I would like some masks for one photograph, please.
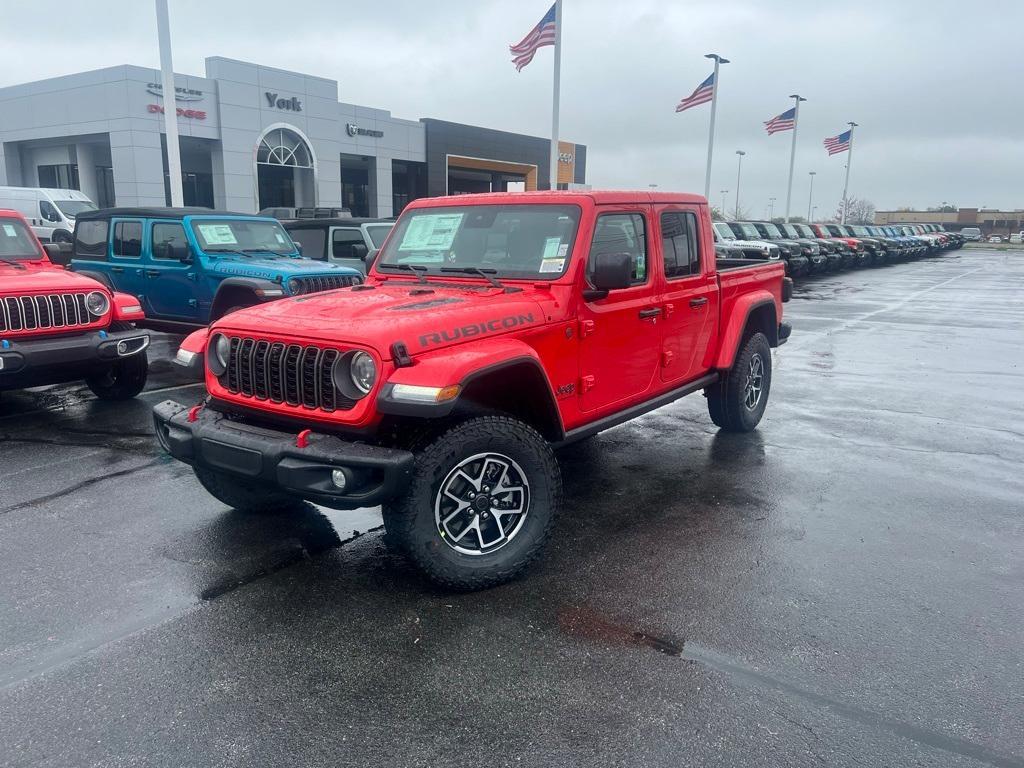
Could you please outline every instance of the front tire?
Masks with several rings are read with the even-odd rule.
[[[707,390],[708,409],[713,423],[725,431],[732,432],[750,432],[756,428],[766,409],[771,383],[771,350],[767,337],[759,332],[748,337],[743,344],[731,369],[715,384]]]
[[[148,374],[148,360],[146,352],[142,351],[134,355],[118,360],[102,373],[86,378],[86,383],[99,400],[119,401],[133,398],[139,394],[145,386]]]
[[[213,496],[223,503],[239,511],[261,514],[291,509],[302,503],[297,499],[259,481],[241,479],[220,471],[198,465],[193,467],[194,474],[204,488]]]
[[[428,578],[444,588],[467,591],[488,588],[514,579],[538,557],[549,535],[561,498],[561,477],[557,461],[548,442],[529,425],[507,416],[487,416],[469,419],[445,431],[416,452],[416,465],[412,481],[404,496],[383,507],[384,524],[390,537]]]

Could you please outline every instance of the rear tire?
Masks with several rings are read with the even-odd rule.
[[[557,461],[548,442],[529,425],[507,416],[483,416],[469,419],[449,429],[417,450],[414,475],[406,494],[383,507],[383,521],[390,538],[432,582],[448,589],[469,591],[488,588],[514,579],[538,557],[550,533],[561,499],[561,477]]]
[[[86,383],[95,395],[101,400],[118,401],[134,398],[144,389],[148,374],[148,360],[146,352],[142,351],[136,354],[119,360],[112,364],[110,368],[102,373],[86,378]]]
[[[771,350],[767,337],[758,331],[745,339],[738,353],[733,366],[707,392],[709,414],[714,424],[727,432],[749,432],[754,430],[762,418],[767,405],[771,381]]]
[[[202,486],[213,496],[223,503],[239,511],[260,514],[289,510],[294,508],[302,502],[296,498],[284,493],[269,485],[259,481],[237,478],[227,473],[201,466],[193,466],[194,473]]]

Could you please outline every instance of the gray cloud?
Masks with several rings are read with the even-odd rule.
[[[798,91],[810,100],[802,106],[792,212],[806,213],[808,170],[816,170],[815,195],[820,214],[833,210],[841,193],[845,154],[827,158],[820,143],[852,120],[859,122],[850,191],[883,207],[949,203],[1010,207],[1024,207],[1019,180],[1024,177],[1020,53],[1015,39],[1024,25],[1024,4],[1013,0],[989,2],[981,14],[950,0],[833,2],[706,0],[565,0],[562,134],[588,145],[588,176],[595,186],[703,190],[708,106],[675,115],[673,106],[710,72],[704,52],[717,51],[733,60],[722,72],[712,200],[735,187],[735,148],[746,149],[742,195],[745,207],[762,216],[769,196],[775,196],[777,213],[784,199],[791,133],[766,136],[761,123],[791,105],[787,95]],[[542,135],[549,131],[551,52],[543,50],[521,74],[510,65],[506,47],[533,26],[551,0],[419,2],[396,0],[346,5],[320,0],[281,2],[170,0],[176,71],[201,74],[205,56],[221,55],[337,79],[342,100],[390,109],[397,117],[436,117]],[[63,5],[60,34],[38,22],[38,4],[5,1],[0,50],[0,86],[123,63],[157,67],[155,24],[150,0],[95,3]]]

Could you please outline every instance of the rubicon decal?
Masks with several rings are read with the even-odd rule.
[[[506,317],[473,324],[466,325],[449,330],[421,335],[419,341],[421,348],[465,338],[512,329],[519,326],[532,324],[535,316],[531,313],[517,315],[511,315]]]

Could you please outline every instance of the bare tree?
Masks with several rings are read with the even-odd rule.
[[[719,207],[715,206],[711,206],[710,210],[712,221],[725,221],[726,218],[722,211]]]
[[[867,200],[852,197],[848,199],[846,222],[852,224],[874,224],[875,204]],[[842,221],[842,203],[840,202],[834,217],[836,221]]]

